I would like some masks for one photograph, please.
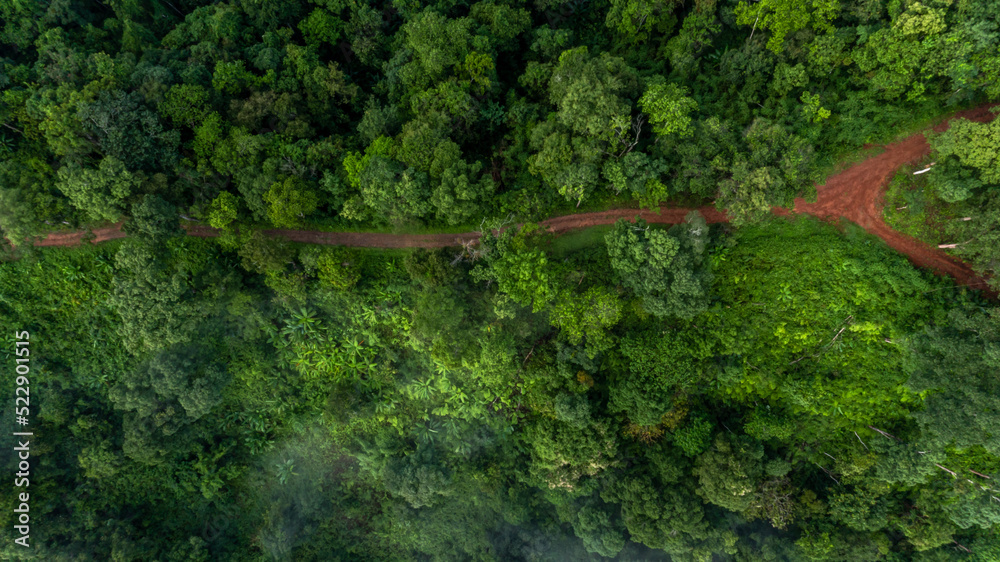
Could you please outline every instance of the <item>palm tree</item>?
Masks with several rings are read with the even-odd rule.
[[[315,312],[302,306],[298,311],[292,313],[291,317],[285,321],[284,333],[291,334],[297,336],[303,336],[315,333],[320,327],[318,319]]]
[[[416,426],[415,430],[417,434],[417,439],[423,443],[433,443],[438,440],[441,436],[440,434],[443,429],[440,422],[436,420],[429,420],[427,423]]]
[[[421,379],[411,384],[411,393],[417,398],[425,400],[432,398],[436,391],[433,383],[431,379]]]
[[[377,312],[375,308],[366,306],[363,309],[361,313],[361,317],[366,323],[370,324],[374,324],[378,321],[378,316]]]
[[[352,356],[357,356],[361,354],[363,350],[362,344],[364,340],[359,341],[353,338],[348,338],[343,344],[346,351],[350,352]]]
[[[440,375],[445,376],[445,377],[451,373],[451,370],[447,366],[440,362],[435,360],[434,362],[435,368],[435,372]]]
[[[277,463],[275,466],[277,470],[278,480],[282,485],[286,484],[289,477],[299,475],[294,472],[294,461],[291,459],[287,459],[282,463]]]
[[[389,399],[384,401],[378,402],[375,407],[376,413],[380,415],[386,416],[395,410],[397,403],[395,400]]]

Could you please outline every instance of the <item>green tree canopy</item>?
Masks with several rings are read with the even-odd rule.
[[[688,216],[687,222],[667,232],[650,228],[643,220],[639,219],[633,224],[621,219],[616,223],[613,231],[606,236],[606,243],[612,266],[624,285],[634,291],[642,300],[644,308],[653,315],[690,318],[703,311],[707,305],[706,292],[709,276],[704,258],[705,246],[704,241],[708,235],[708,228],[701,216],[695,213]]]
[[[924,426],[927,437],[936,448],[949,447],[965,448],[980,446],[995,455],[1000,455],[1000,430],[996,429],[1000,412],[1000,394],[994,374],[1000,367],[1000,311],[994,308],[987,313],[973,311],[952,310],[946,323],[930,328],[914,337],[910,345],[910,376],[906,384],[913,392],[927,392],[923,407],[912,414]]]

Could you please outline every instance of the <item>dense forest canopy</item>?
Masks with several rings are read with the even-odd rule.
[[[729,1],[621,0],[383,3],[330,0],[305,2],[154,2],[6,2],[1,6],[3,55],[0,60],[2,170],[0,228],[14,243],[63,223],[74,226],[134,216],[148,195],[177,207],[179,213],[224,227],[240,222],[280,226],[472,225],[491,215],[538,219],[560,208],[634,200],[648,206],[670,199],[710,199],[738,224],[759,218],[773,206],[789,206],[796,195],[810,196],[820,168],[840,154],[894,133],[917,117],[1000,96],[999,7],[976,0]],[[946,192],[953,199],[999,179],[989,174],[962,182],[957,170]]]
[[[1000,311],[983,296],[916,268],[855,225],[771,216],[771,208],[815,195],[815,185],[840,158],[956,109],[1000,99],[1000,3],[971,0],[560,0],[226,2],[224,1],[0,2],[0,230],[11,243],[0,266],[0,324],[10,365],[14,331],[31,333],[32,548],[0,544],[0,558],[47,560],[365,560],[992,561],[1000,558]],[[955,121],[949,130],[929,135],[934,171],[907,180],[915,218],[926,208],[971,215],[940,227],[964,243],[954,251],[987,276],[1000,265],[1000,122]],[[266,229],[478,230],[480,242],[443,250],[369,250],[290,243],[264,233]],[[667,229],[636,220],[554,237],[536,222],[551,215],[614,206],[657,208],[665,202],[713,203],[732,220],[711,227],[697,211]],[[125,241],[40,250],[29,242],[47,232],[124,221]],[[13,467],[13,377],[4,377],[3,466]],[[201,223],[222,231],[213,241],[184,236],[183,224]],[[10,535],[17,498],[4,490],[0,521]]]

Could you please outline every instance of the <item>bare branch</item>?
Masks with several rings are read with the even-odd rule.
[[[954,472],[946,468],[939,464],[935,463],[934,463],[937,467],[949,473],[955,478],[957,478],[957,474]]]
[[[863,439],[862,441],[859,435],[858,435],[856,431],[855,430],[854,434],[865,448],[867,450],[869,450],[866,444],[864,444]]]
[[[761,13],[764,6],[762,2],[759,10],[752,29],[751,34],[748,39],[748,41],[751,40],[755,31],[756,26],[759,20],[760,14]]]
[[[816,466],[818,466],[825,472],[826,472],[831,479],[833,479],[839,486],[839,482],[832,474],[832,473],[825,468],[819,465]]]
[[[884,431],[869,425],[868,428],[873,430],[886,437],[891,439],[898,440],[896,437]]]
[[[534,344],[533,346],[525,358],[522,364],[522,368],[526,363],[531,356],[532,356],[535,346]]]
[[[843,326],[831,340],[831,341],[818,352],[811,356],[805,355],[796,360],[789,363],[789,365],[795,364],[804,359],[808,357],[814,358],[819,356],[835,342],[846,328],[850,325],[850,321],[853,319],[853,315],[849,315],[841,324],[848,321],[848,326]]]

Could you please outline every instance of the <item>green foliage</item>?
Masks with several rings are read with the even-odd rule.
[[[736,8],[737,23],[744,25],[751,25],[771,31],[767,48],[776,53],[781,53],[786,36],[808,26],[818,32],[834,30],[830,22],[835,19],[841,8],[839,0],[812,0],[808,2],[797,2],[789,0],[762,0],[758,6],[741,1]]]
[[[699,455],[708,448],[710,443],[713,429],[713,424],[706,419],[702,418],[696,418],[675,432],[673,438],[676,445],[689,457],[695,457]]]
[[[725,316],[730,324],[741,329],[722,337],[734,354],[752,353],[759,361],[742,364],[738,384],[725,391],[737,395],[748,392],[761,397],[779,397],[791,416],[806,414],[829,418],[832,423],[869,423],[877,417],[900,416],[901,401],[908,399],[896,389],[905,381],[902,350],[894,342],[913,327],[925,326],[934,319],[929,303],[922,296],[933,287],[900,257],[854,233],[856,243],[835,236],[826,228],[810,220],[777,221],[767,226],[740,230],[734,250],[715,256],[715,278],[726,306]],[[767,426],[784,423],[759,414]],[[764,435],[786,430],[760,428]]]
[[[692,135],[690,113],[697,110],[698,106],[697,102],[687,96],[687,90],[674,84],[664,83],[660,81],[651,81],[638,102],[643,111],[648,115],[654,132],[661,137],[667,137],[673,135],[682,138]]]
[[[937,156],[942,159],[955,160],[961,165],[975,171],[982,183],[1000,185],[1000,160],[997,155],[1000,148],[1000,121],[994,120],[989,123],[975,123],[964,119],[960,119],[951,124],[947,131],[930,136],[931,145]]]
[[[33,209],[31,205],[17,189],[0,189],[0,228],[5,238],[16,244],[20,245],[27,239],[36,233],[36,228]]]
[[[202,86],[190,84],[177,84],[170,87],[165,96],[164,101],[160,103],[158,109],[162,115],[168,118],[175,124],[194,128],[205,119],[208,113],[208,102],[210,98],[209,92]]]
[[[479,209],[479,202],[487,198],[493,193],[495,185],[491,178],[479,174],[483,164],[476,162],[472,166],[459,158],[446,162],[435,161],[432,166],[441,168],[440,181],[431,194],[431,202],[439,219],[450,225],[462,224],[475,217]]]
[[[628,364],[628,370],[619,374],[610,385],[610,410],[623,412],[631,422],[641,426],[652,426],[657,424],[673,411],[683,410],[683,396],[689,391],[694,390],[704,377],[705,367],[704,361],[713,355],[711,348],[689,331],[678,330],[674,333],[648,333],[624,338],[619,348]]]
[[[622,192],[630,193],[636,198],[652,207],[658,208],[659,201],[666,198],[667,192],[666,187],[661,181],[668,169],[665,161],[651,158],[643,152],[631,152],[620,159],[607,161],[604,166],[602,172],[605,179],[609,181],[616,195]]]
[[[1000,97],[995,2],[623,0],[603,2],[346,2],[73,2],[0,2],[0,230],[17,245],[0,264],[0,316],[7,360],[18,358],[11,334],[30,331],[31,425],[45,439],[32,446],[33,556],[45,560],[585,560],[595,556],[689,560],[993,560],[997,543],[996,310],[969,292],[929,277],[852,226],[768,219],[771,208],[811,195],[818,173],[836,158],[943,113]],[[954,254],[988,275],[1000,264],[997,125],[962,122],[931,137],[935,167],[886,199],[910,212],[907,230],[932,243],[955,241]],[[481,224],[481,244],[430,252],[336,248],[286,243],[258,228],[351,229],[471,227],[495,215],[508,218]],[[591,211],[634,204],[654,208],[667,199],[714,204],[734,220],[711,231],[700,217],[665,231],[626,223],[551,239],[529,224],[589,204]],[[123,219],[128,240],[52,250],[25,244],[33,235]],[[175,236],[189,216],[223,231],[217,239]],[[17,497],[4,494],[0,522],[13,526]],[[0,558],[20,559],[20,546],[3,545]],[[13,397],[15,380],[6,376],[0,390]]]
[[[55,170],[96,168],[99,161],[112,157],[151,184],[131,193],[154,194],[178,206],[178,213],[203,217],[210,198],[223,189],[237,197],[249,220],[284,225],[314,223],[349,229],[359,224],[455,226],[493,215],[517,212],[519,220],[537,220],[598,197],[602,206],[634,200],[651,209],[667,198],[710,197],[739,224],[761,220],[770,208],[810,194],[816,171],[831,157],[889,137],[900,127],[957,105],[1000,94],[1000,57],[990,28],[995,12],[968,2],[841,3],[834,0],[742,2],[732,6],[708,0],[688,5],[672,0],[616,0],[600,4],[546,1],[524,6],[490,0],[465,4],[398,2],[388,9],[337,0],[280,7],[243,0],[223,6],[122,5],[98,12],[72,2],[52,9],[10,8],[3,32],[13,50],[0,77],[0,150],[17,154],[4,197],[6,230],[22,239],[58,223],[118,219],[135,202],[50,188],[29,159]],[[969,201],[993,180],[945,165],[937,190],[950,201]],[[611,184],[614,197],[600,192],[604,180]]]
[[[563,291],[553,304],[550,313],[550,320],[573,345],[579,345],[585,337],[587,341],[586,346],[588,355],[592,357],[614,344],[606,331],[617,324],[621,317],[621,307],[617,295],[600,286],[589,289],[581,294],[570,291]]]
[[[763,448],[751,439],[744,437],[729,437],[724,434],[718,434],[715,439],[712,448],[697,458],[695,472],[699,479],[697,493],[707,501],[731,511],[741,512],[750,508],[756,500],[756,489],[763,475]]]
[[[531,306],[533,312],[538,312],[547,306],[557,295],[551,268],[546,253],[538,247],[539,226],[529,224],[518,228],[510,228],[483,243],[488,249],[489,270],[481,270],[480,275],[496,280],[499,289],[511,299],[522,306]]]
[[[65,194],[75,206],[85,213],[93,220],[117,221],[124,212],[125,201],[139,190],[143,181],[141,173],[129,172],[123,162],[112,156],[108,156],[101,160],[97,169],[87,168],[72,164],[58,170],[57,188]]]
[[[808,92],[804,92],[799,100],[803,102],[803,113],[805,117],[815,123],[820,123],[830,117],[832,113],[828,109],[821,107],[821,103],[818,95],[812,95]]]
[[[671,13],[677,6],[678,2],[671,0],[652,1],[642,0],[614,0],[605,20],[606,26],[616,31],[629,43],[639,43],[648,40],[653,31],[664,31],[672,27],[673,22]]]
[[[405,45],[412,51],[414,60],[401,70],[401,79],[410,87],[425,88],[442,77],[448,69],[464,60],[469,48],[471,38],[470,29],[473,23],[469,18],[456,19],[452,20],[431,9],[426,9],[406,24],[401,30],[405,38]]]
[[[650,477],[634,477],[620,480],[601,496],[606,501],[621,504],[624,523],[630,534],[638,541],[650,547],[677,553],[687,552],[699,539],[707,538],[709,525],[705,520],[705,512],[696,497],[682,487],[663,487]]]
[[[610,153],[618,152],[628,140],[630,131],[631,105],[626,99],[635,95],[638,88],[638,79],[634,70],[621,59],[603,54],[597,57],[590,56],[585,47],[565,51],[560,55],[549,85],[550,102],[558,108],[556,115],[559,123],[575,133],[589,138],[607,143]]]
[[[361,186],[361,198],[377,221],[384,221],[392,223],[400,223],[423,216],[431,209],[428,202],[429,188],[429,180],[425,173],[403,165],[399,162],[381,157],[375,157],[359,178]]]
[[[288,178],[283,181],[274,183],[264,195],[264,199],[269,206],[268,213],[269,218],[276,227],[291,228],[296,226],[308,215],[315,211],[319,199],[312,190],[297,178]]]
[[[739,225],[762,219],[773,206],[792,207],[795,198],[807,190],[814,190],[813,183],[816,178],[809,171],[813,155],[812,147],[803,139],[790,134],[780,125],[757,119],[747,131],[744,137],[750,151],[746,156],[739,154],[735,155],[730,168],[730,176],[722,181],[719,187],[719,196],[716,202],[717,207],[726,209],[734,224]]]
[[[994,309],[989,315],[973,311],[952,310],[945,325],[933,327],[915,336],[909,347],[911,374],[906,384],[914,392],[925,393],[924,408],[912,414],[923,425],[927,439],[941,447],[967,448],[981,446],[994,455],[1000,455],[1000,432],[995,430],[995,414],[1000,406],[995,378],[987,375],[1000,367],[1000,318]]]
[[[535,126],[531,133],[531,147],[536,153],[528,161],[530,173],[540,176],[567,199],[582,202],[595,186],[603,155],[621,157],[635,146],[639,122],[632,119],[632,104],[629,98],[634,96],[638,88],[638,78],[635,71],[621,59],[605,53],[598,57],[592,57],[584,46],[562,52],[549,80],[549,99],[557,109],[547,120]]]
[[[374,558],[391,551],[406,559],[448,551],[458,558],[513,551],[559,536],[576,560],[586,554],[631,555],[641,544],[676,557],[749,556],[874,559],[906,552],[940,553],[952,541],[994,532],[1000,520],[988,485],[998,468],[988,421],[989,374],[996,319],[970,306],[943,315],[948,306],[907,263],[865,243],[868,238],[804,220],[741,229],[716,242],[684,232],[694,221],[668,233],[680,248],[714,264],[713,304],[690,320],[659,319],[620,302],[605,252],[583,248],[550,252],[535,227],[488,230],[481,247],[465,251],[492,285],[474,285],[466,263],[449,252],[389,253],[306,246],[296,251],[253,230],[236,237],[249,274],[232,271],[233,256],[213,249],[213,242],[164,236],[155,211],[166,203],[147,196],[143,235],[107,253],[44,252],[40,269],[27,258],[0,266],[0,323],[32,327],[32,353],[56,358],[38,418],[47,433],[70,445],[54,485],[68,490],[86,484],[106,519],[123,525],[133,520],[117,506],[180,505],[176,513],[238,504],[238,492],[252,503],[234,512],[224,558],[263,550],[323,558],[331,552]],[[204,519],[157,515],[151,508],[143,522],[185,545],[204,528]],[[720,510],[775,532],[765,541],[735,532]],[[490,533],[527,532],[543,522],[565,529],[517,538],[494,547]],[[493,289],[507,290],[526,305],[542,302],[537,314],[496,304]],[[531,277],[514,276],[525,256],[531,257]],[[85,539],[95,552],[113,548],[98,537]],[[82,529],[86,521],[70,519],[65,528]],[[913,335],[920,318],[930,329]],[[94,340],[94,331],[117,337]]]
[[[238,206],[239,201],[237,197],[228,192],[222,192],[212,201],[208,216],[208,223],[212,228],[223,229],[227,227],[238,218],[239,211]]]
[[[548,120],[536,126],[531,132],[531,147],[536,153],[529,158],[529,172],[539,176],[567,200],[575,200],[580,204],[590,193],[596,185],[602,159],[598,145],[590,139],[562,132],[554,116],[550,116]]]
[[[305,19],[301,20],[298,26],[303,35],[309,44],[317,44],[328,43],[333,44],[337,43],[343,32],[344,22],[338,18],[334,13],[323,8],[315,8]]]
[[[627,543],[619,524],[616,525],[607,511],[585,506],[579,510],[573,524],[575,533],[582,541],[587,551],[606,557],[614,557],[618,555]]]
[[[768,407],[758,408],[751,412],[744,426],[744,431],[750,436],[763,442],[772,439],[784,441],[792,436],[795,428],[794,422],[786,417],[774,412]]]
[[[360,177],[362,173],[370,164],[372,159],[379,156],[386,157],[391,156],[393,152],[392,143],[392,139],[382,136],[375,139],[366,149],[364,155],[357,153],[348,153],[343,160],[343,167],[347,175],[348,182],[355,188],[360,187],[361,183]]]
[[[493,44],[499,50],[513,50],[514,39],[531,28],[531,14],[528,10],[515,8],[504,4],[500,4],[490,1],[484,1],[473,4],[470,11],[471,16],[486,27]]]
[[[316,276],[323,282],[342,290],[350,289],[360,278],[360,261],[357,255],[345,249],[331,249],[327,248],[322,250],[315,259]]]
[[[531,461],[529,472],[532,478],[538,485],[572,494],[583,492],[580,488],[587,477],[594,477],[613,464],[617,450],[617,444],[607,421],[591,421],[582,431],[570,424],[541,418],[526,429],[526,439],[531,445]]]
[[[613,231],[606,236],[606,242],[612,266],[624,284],[642,298],[644,309],[655,316],[676,316],[682,318],[690,318],[702,312],[706,306],[706,288],[709,278],[704,257],[705,246],[704,241],[708,235],[708,229],[701,215],[691,214],[684,225],[672,229],[670,233],[659,230],[651,230],[641,218],[634,224],[621,220],[617,222]]]
[[[124,450],[130,457],[147,462],[156,458],[150,446],[157,437],[169,437],[177,433],[183,423],[189,423],[206,415],[220,400],[219,393],[226,383],[228,378],[223,366],[213,363],[204,351],[193,347],[182,347],[168,348],[155,355],[148,365],[141,366],[133,376],[119,381],[109,392],[109,399],[117,408],[133,413],[126,416],[126,438]],[[181,419],[178,415],[182,411],[187,418]],[[146,431],[153,431],[155,435],[147,435]]]
[[[912,225],[910,230],[928,243],[936,244],[956,240],[957,246],[953,252],[958,254],[986,277],[991,286],[997,286],[997,276],[993,275],[999,263],[995,234],[1000,214],[996,213],[1000,203],[995,186],[1000,183],[1000,174],[995,156],[998,130],[995,120],[983,125],[960,119],[944,132],[927,134],[933,150],[934,166],[917,180],[903,182],[927,187],[912,194],[924,196],[915,201],[914,217],[893,217],[896,224]],[[887,208],[886,215],[893,216],[892,211]]]
[[[442,496],[446,497],[451,494],[449,480],[440,467],[428,463],[427,455],[415,453],[398,460],[391,461],[385,468],[381,476],[386,488],[389,492],[406,500],[412,507],[416,508],[433,505]]]
[[[180,136],[177,131],[165,131],[155,114],[140,103],[140,97],[135,93],[127,94],[121,91],[102,92],[98,100],[90,103],[84,103],[79,106],[78,116],[83,125],[96,136],[104,155],[118,159],[131,171],[169,168],[175,156]]]
[[[137,203],[133,205],[131,217],[123,228],[129,234],[156,239],[160,239],[184,233],[180,227],[176,207],[157,196],[147,194]]]

